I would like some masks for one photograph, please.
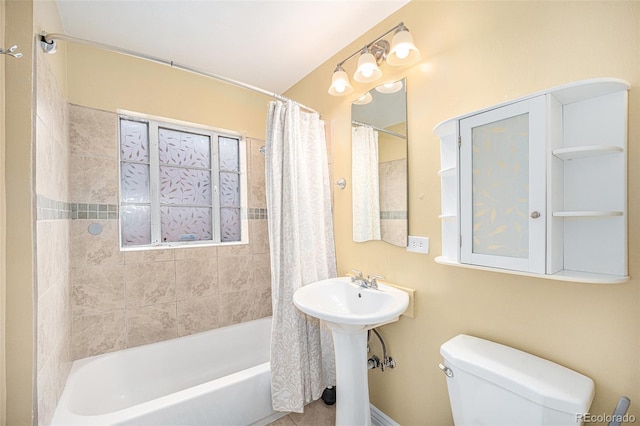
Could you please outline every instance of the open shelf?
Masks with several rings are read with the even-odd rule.
[[[585,158],[614,154],[623,152],[623,148],[619,146],[612,146],[597,145],[593,146],[588,146],[565,148],[560,148],[552,150],[553,155],[565,161],[575,160]]]
[[[555,217],[609,217],[622,216],[624,212],[620,211],[559,211],[551,213]]]

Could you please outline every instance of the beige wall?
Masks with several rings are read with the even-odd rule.
[[[6,158],[10,160],[5,163],[7,212],[6,221],[7,254],[6,261],[6,327],[7,425],[31,425],[35,390],[33,385],[34,369],[34,324],[35,316],[33,307],[34,287],[34,216],[32,152],[33,144],[33,58],[31,53],[33,49],[33,14],[32,3],[28,1],[6,1],[6,38],[12,44],[17,44],[25,56],[19,60],[5,60],[5,85],[6,117],[5,140]]]
[[[265,137],[266,104],[271,98],[202,76],[132,57],[75,44],[68,42],[69,54],[69,102],[106,111],[115,112],[120,109],[208,125],[213,127],[241,132],[246,136],[261,139]]]
[[[382,242],[352,243],[351,238],[351,187],[335,192],[334,211],[338,265],[341,275],[355,269],[386,275],[388,280],[417,290],[415,319],[405,318],[382,329],[388,349],[398,364],[398,368],[370,374],[371,402],[402,425],[440,425],[452,423],[444,375],[438,370],[440,344],[457,334],[467,333],[508,344],[575,369],[595,379],[597,393],[590,413],[611,413],[620,395],[628,395],[632,401],[640,401],[640,313],[639,304],[640,248],[640,179],[638,149],[640,138],[640,2],[432,2],[414,1],[395,13],[293,87],[285,94],[320,111],[333,128],[334,179],[351,176],[350,103],[372,87],[355,83],[353,94],[345,98],[330,97],[326,92],[336,63],[401,21],[407,25],[423,55],[420,64],[404,70],[383,66],[384,77],[391,81],[407,76],[409,139],[409,234],[427,236],[432,240],[430,255],[415,254]],[[434,257],[440,254],[439,144],[431,129],[441,120],[571,81],[597,77],[620,77],[632,83],[629,100],[629,259],[631,282],[620,285],[588,285],[453,268],[434,263]],[[640,405],[632,403],[630,413],[640,418]],[[351,59],[345,68],[351,73],[356,61]]]
[[[5,182],[5,81],[4,63],[5,58],[0,58],[0,130],[0,163],[0,426],[6,425],[6,371],[5,367],[6,351],[5,338],[6,318],[6,235],[6,205]],[[5,46],[5,39],[4,28],[6,28],[5,15],[5,0],[0,1],[0,23],[3,29],[0,32],[0,46]]]

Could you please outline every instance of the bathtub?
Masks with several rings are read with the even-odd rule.
[[[265,425],[286,414],[273,411],[271,403],[269,357],[271,318],[265,318],[197,334],[75,361],[60,399],[52,422],[53,426],[72,425],[92,426],[111,425],[193,426],[198,425]]]

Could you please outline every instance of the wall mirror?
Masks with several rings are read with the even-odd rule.
[[[407,135],[406,78],[395,82],[383,84],[373,89],[354,102],[351,109],[352,129],[352,192],[353,214],[353,241],[358,242],[381,240],[402,247],[407,247],[408,232],[407,161],[408,152]]]

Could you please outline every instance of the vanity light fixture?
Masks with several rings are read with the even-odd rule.
[[[360,53],[358,60],[358,65],[353,77],[355,81],[362,83],[370,83],[378,80],[383,76],[379,66],[384,61],[393,66],[406,66],[414,64],[420,60],[420,53],[413,41],[413,37],[401,21],[399,24],[349,56],[338,64],[333,74],[331,86],[328,91],[332,96],[342,96],[352,93],[353,89],[342,65],[350,59]],[[383,39],[385,37],[395,31],[391,43]]]
[[[349,79],[346,73],[340,63],[336,68],[333,74],[332,79],[332,83],[329,89],[329,94],[336,96],[341,96],[349,94],[353,92],[353,88],[350,83]]]

